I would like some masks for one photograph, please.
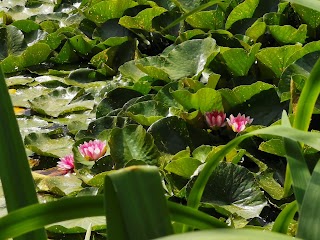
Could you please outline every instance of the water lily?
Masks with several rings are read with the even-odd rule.
[[[226,119],[228,124],[232,129],[235,132],[239,132],[243,131],[246,127],[246,125],[251,124],[253,120],[253,119],[248,116],[247,117],[243,114],[242,116],[240,113],[235,117],[231,114],[229,118]]]
[[[73,172],[74,170],[74,158],[72,154],[68,155],[59,159],[61,160],[57,162],[57,166],[58,170],[65,171],[67,172],[65,173]]]
[[[223,112],[213,111],[205,114],[205,118],[208,125],[208,126],[212,128],[217,127],[221,127],[225,126],[226,122],[225,124],[226,114]]]
[[[103,156],[106,152],[106,141],[97,140],[97,139],[95,140],[91,140],[88,142],[84,142],[84,143],[79,145],[78,148],[81,154],[85,159],[89,161],[93,161],[97,160]]]

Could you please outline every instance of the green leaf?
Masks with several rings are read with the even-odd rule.
[[[165,168],[164,169],[170,172],[183,177],[185,178],[189,178],[193,175],[195,171],[201,164],[201,162],[194,158],[187,157],[183,158],[180,158],[176,160],[174,160],[167,164]]]
[[[24,145],[20,135],[19,129],[13,109],[3,73],[1,66],[0,67],[0,106],[2,113],[0,116],[0,132],[1,130],[0,139],[0,175],[2,186],[6,201],[6,206],[9,213],[22,207],[33,204],[38,202],[36,193],[34,187],[34,183],[31,174],[26,154],[24,149]],[[42,240],[47,239],[45,231],[39,228],[40,230],[32,232],[19,238],[19,240],[36,239]],[[20,188],[23,184],[24,188]]]
[[[163,104],[160,102],[152,100],[148,100],[150,101],[139,102],[132,105],[126,109],[126,113],[134,120],[140,124],[144,125],[149,126],[159,119],[163,118],[168,115],[169,111],[168,107]]]
[[[10,55],[19,55],[26,47],[26,45],[24,41],[24,36],[23,34],[17,27],[13,26],[6,26],[8,27],[4,27],[0,28],[0,47],[0,60],[4,59]]]
[[[304,1],[300,0],[291,0],[292,4],[291,5],[296,13],[298,13],[299,17],[312,28],[317,28],[320,24],[320,12],[319,14],[320,5],[317,1],[307,0]]]
[[[289,203],[281,212],[278,216],[272,228],[273,233],[274,232],[277,232],[285,234],[287,234],[289,225],[292,220],[298,209],[298,207],[297,202],[293,201],[294,202]]]
[[[131,160],[140,160],[145,162],[148,164],[157,164],[159,156],[159,152],[150,133],[147,133],[141,125],[129,125],[122,128],[114,128],[112,131],[110,141],[109,139],[110,152],[113,159],[119,167],[124,165],[127,162]]]
[[[203,203],[217,205],[225,209],[233,214],[236,214],[244,218],[248,219],[259,216],[262,210],[267,204],[266,200],[263,193],[256,182],[252,172],[241,166],[222,162],[212,173],[206,185],[201,201]]]
[[[193,94],[191,93],[187,90],[177,90],[173,92],[172,91],[172,95],[175,99],[178,102],[187,110],[193,109],[198,110],[199,110],[203,113],[213,111],[211,110],[223,111],[222,100],[221,96],[219,92],[213,89],[209,88],[202,88]]]
[[[272,139],[265,142],[262,142],[259,146],[259,150],[269,153],[279,156],[284,157],[285,155],[285,150],[283,141],[279,139]]]
[[[5,73],[10,73],[14,72],[19,71],[27,67],[33,66],[39,64],[43,62],[47,59],[51,52],[51,48],[47,44],[43,43],[35,43],[35,44],[27,48],[21,55],[17,56],[15,56],[11,55],[5,58],[1,63],[2,68]]]
[[[31,133],[25,137],[25,142],[26,148],[27,148],[40,155],[45,156],[49,156],[59,158],[59,157],[63,157],[71,153],[72,146],[74,141],[69,137],[55,138],[50,138],[50,135],[45,133],[38,133],[32,132],[34,133]]]
[[[277,181],[274,177],[275,173],[269,169],[267,170],[262,172],[257,175],[257,178],[262,189],[268,193],[273,199],[280,200],[284,198],[284,190],[283,188]]]
[[[320,231],[317,227],[320,220],[319,209],[316,204],[320,199],[320,194],[318,190],[319,189],[320,175],[320,163],[319,161],[313,171],[310,181],[306,189],[303,200],[301,208],[299,212],[299,221],[298,225],[297,236],[306,239],[314,240],[318,238]]]
[[[82,111],[92,109],[94,104],[93,100],[87,100],[80,97],[85,93],[81,88],[75,87],[72,87],[64,89],[57,89],[53,91],[46,95],[42,95],[33,99],[33,100],[29,101],[31,108],[39,113],[55,117],[57,117],[64,114],[73,112],[78,111]]]
[[[56,195],[61,196],[66,196],[68,195],[79,191],[82,190],[82,181],[77,177],[73,175],[69,175],[71,176],[44,176],[41,181],[40,179],[42,178],[36,180],[36,185],[40,192],[41,191],[46,192],[50,192]]]
[[[135,1],[129,0],[128,0],[124,2],[121,0],[104,0],[94,4],[84,12],[85,16],[90,20],[96,23],[101,23],[105,22],[110,19],[123,17],[122,16],[123,14],[126,9],[131,8],[137,5],[138,5]]]
[[[221,8],[216,9],[218,10],[204,11],[198,12],[193,14],[186,19],[186,22],[195,28],[206,29],[214,30],[217,29],[222,29],[224,26],[225,17],[225,13],[221,10]]]
[[[289,25],[281,26],[276,25],[268,26],[269,31],[276,40],[278,42],[281,44],[286,44],[305,43],[305,42],[307,35],[307,25],[303,24],[301,25],[300,25],[298,29],[295,28]]]
[[[128,240],[133,239],[146,240],[168,235],[173,233],[172,227],[170,222],[169,213],[161,182],[160,176],[157,168],[148,166],[133,166],[112,172],[106,176],[104,193],[105,191],[106,214],[108,218],[107,232],[109,240]],[[129,199],[127,196],[131,196]]]
[[[229,29],[234,23],[240,20],[247,18],[251,18],[253,15],[259,3],[259,0],[245,0],[245,1],[241,3],[232,10],[228,17],[225,25],[225,29]]]
[[[97,231],[106,229],[106,217],[104,216],[100,216],[98,217],[86,217],[78,219],[65,221],[56,223],[48,226],[46,230],[53,233],[64,234],[85,233],[88,228],[90,224],[92,224],[91,229],[93,231]]]
[[[40,27],[40,25],[31,20],[17,20],[12,23],[12,26],[14,26],[24,32],[28,33],[32,31],[38,30]]]
[[[246,76],[253,63],[255,62],[256,58],[255,56],[258,52],[262,44],[258,43],[254,45],[248,51],[244,49],[238,48],[221,48],[220,53],[223,60],[227,66],[228,69],[233,75],[238,76]]]
[[[283,72],[285,71],[286,67],[290,65],[292,63],[290,58],[299,50],[303,47],[300,45],[286,45],[288,46],[276,47],[271,47],[262,49],[260,52],[256,54],[258,61],[262,63],[265,67],[269,68],[276,76],[276,77],[280,77]]]
[[[156,240],[192,240],[196,239],[207,240],[222,240],[220,239],[229,240],[254,240],[258,239],[263,240],[271,240],[269,239],[278,240],[292,240],[293,238],[289,236],[282,234],[272,232],[250,229],[236,229],[232,230],[228,229],[224,230],[216,229],[218,230],[208,230],[198,231],[181,234],[175,235],[159,238]]]
[[[148,8],[141,11],[134,17],[126,16],[121,17],[119,21],[119,24],[129,29],[140,29],[145,30],[150,32],[153,31],[152,23],[152,19],[158,16],[167,11],[165,8],[159,7],[151,7],[153,8]]]
[[[202,39],[189,40],[182,43],[176,46],[172,46],[165,49],[163,53],[159,56],[143,58],[135,62],[136,64],[140,64],[144,66],[152,66],[158,68],[162,70],[168,74],[171,80],[177,80],[188,77],[198,77],[207,65],[218,52],[219,50],[214,39],[210,38]],[[140,72],[139,78],[143,77]],[[122,72],[124,70],[118,69]]]

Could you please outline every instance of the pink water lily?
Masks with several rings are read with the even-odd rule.
[[[253,120],[253,119],[248,116],[247,117],[243,114],[242,116],[240,113],[235,117],[231,114],[229,118],[226,119],[228,124],[232,129],[235,132],[239,132],[243,131],[246,127],[246,125],[251,124]]]
[[[65,171],[67,172],[65,173],[67,173],[71,172],[70,173],[74,171],[74,158],[72,154],[68,155],[66,155],[66,156],[59,159],[61,160],[57,162],[57,166],[58,170]]]
[[[226,125],[225,121],[226,117],[226,114],[224,112],[212,111],[213,112],[208,112],[205,114],[205,118],[207,123],[209,127],[213,128],[218,127],[222,127]]]
[[[88,142],[84,142],[84,143],[79,145],[78,148],[81,154],[86,160],[91,161],[95,161],[105,155],[107,149],[106,145],[106,141],[97,140],[97,139],[95,140],[91,140]]]

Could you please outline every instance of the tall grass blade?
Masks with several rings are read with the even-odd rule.
[[[158,238],[155,240],[258,240],[291,240],[295,239],[296,240],[300,240],[297,238],[293,238],[287,235],[277,233],[273,232],[265,231],[250,229],[217,229],[213,230],[205,230],[186,233],[182,234],[178,234],[165,237]]]
[[[182,223],[186,225],[191,226],[194,228],[200,229],[219,228],[228,228],[228,226],[225,222],[221,221],[218,219],[207,214],[192,208],[172,202],[168,201],[168,205],[170,213],[171,220],[177,222]]]
[[[296,201],[292,201],[294,202],[289,203],[281,212],[276,219],[273,225],[272,230],[274,232],[282,233],[287,234],[290,222],[292,221],[294,216],[298,209],[298,206]]]
[[[291,178],[293,183],[293,188],[297,202],[299,207],[301,207],[305,192],[311,178],[311,173],[310,175],[309,169],[306,163],[301,149],[301,145],[298,142],[284,137],[284,145],[286,153],[286,157],[289,168],[287,168],[287,171],[290,171],[291,176],[288,180],[286,176],[286,182],[290,181],[291,183]],[[290,127],[290,122],[286,114],[284,112],[282,115],[282,126]]]
[[[297,106],[297,110],[293,125],[293,127],[301,130],[308,131],[308,129],[311,119],[315,104],[319,95],[320,91],[320,58],[313,67],[309,77],[307,81],[305,83],[300,96]],[[318,9],[320,12],[320,1],[312,1],[314,2],[318,2],[319,7]]]
[[[36,204],[25,207],[12,212],[0,219],[0,239],[14,238],[30,231],[42,228],[47,225],[62,221],[79,218],[95,216],[105,216],[104,205],[104,199],[102,195],[96,196],[88,196],[73,198],[68,198],[42,204]],[[30,238],[32,239],[37,240],[37,238]]]
[[[319,160],[313,171],[310,182],[306,190],[299,217],[297,236],[301,238],[311,240],[315,240],[319,239],[320,234],[320,230],[319,226],[320,222],[320,209],[318,205],[320,201],[320,193],[319,189],[320,185],[320,162]]]
[[[157,167],[145,166],[133,166],[112,172],[105,177],[105,203],[107,219],[108,223],[107,228],[108,239],[113,240],[146,240],[168,235],[173,233],[166,199],[165,198],[160,176]]]
[[[28,162],[23,142],[21,137],[11,101],[3,74],[2,68],[0,66],[0,110],[1,108],[0,120],[0,176],[5,197],[7,209],[9,213],[20,208],[31,204],[38,203],[35,187]],[[16,239],[24,240],[36,239],[38,240],[47,239],[45,230],[43,229]]]

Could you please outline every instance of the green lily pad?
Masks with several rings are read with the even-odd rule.
[[[151,31],[153,30],[152,25],[152,19],[157,16],[158,16],[167,11],[165,8],[159,7],[151,7],[153,8],[148,8],[141,11],[134,17],[126,16],[121,17],[119,21],[119,24],[129,29],[142,29],[147,31]]]
[[[186,19],[187,24],[188,23],[195,28],[206,29],[214,30],[216,29],[220,29],[224,28],[225,16],[225,14],[221,8],[216,9],[218,10],[204,11],[198,12],[193,14]]]
[[[154,142],[153,138],[151,134],[146,132],[144,128],[140,125],[128,125],[123,128],[115,128],[112,130],[111,137],[109,141],[110,151],[112,158],[118,166],[122,166],[127,162],[131,160],[140,160],[145,162],[148,164],[157,164],[159,156],[159,152]]]
[[[262,44],[258,43],[254,45],[248,50],[247,50],[240,48],[228,48],[222,47],[220,50],[221,57],[222,59],[225,63],[229,71],[235,76],[246,76],[253,63],[255,62],[256,58],[255,56],[258,52]]]
[[[298,29],[295,28],[289,25],[284,26],[280,26],[276,25],[268,26],[269,31],[276,40],[278,42],[281,44],[286,44],[305,43],[305,42],[307,35],[307,25],[303,24],[301,25],[300,25]]]
[[[36,116],[31,116],[33,117],[29,117],[19,118],[17,119],[21,135],[24,140],[24,137],[30,133],[34,132],[41,133],[45,133],[50,131],[50,130],[46,128],[49,126],[49,123],[46,121]]]
[[[160,102],[152,100],[148,100],[150,101],[139,102],[132,105],[128,108],[127,107],[126,114],[127,114],[135,121],[143,125],[149,126],[155,122],[156,121],[168,115],[169,111],[168,107],[163,104]]]
[[[83,189],[82,188],[81,186],[82,182],[80,179],[73,175],[69,175],[67,176],[46,176],[41,180],[38,179],[37,182],[36,186],[39,190],[40,191],[50,192],[56,195],[61,196],[65,196],[76,193],[77,192]]]
[[[26,48],[28,49],[24,50],[22,54],[17,56],[10,55],[4,59],[1,63],[2,68],[5,73],[10,73],[22,70],[25,68],[32,66],[37,65],[43,62],[47,59],[51,52],[51,48],[47,44],[43,43],[36,43]]]
[[[25,85],[34,81],[34,78],[30,77],[20,76],[12,76],[14,77],[6,78],[6,83],[8,87],[12,86],[21,85]]]
[[[284,190],[282,186],[274,179],[274,172],[270,171],[272,170],[267,170],[258,175],[257,178],[262,189],[268,193],[273,199],[280,200],[284,197]]]
[[[94,105],[94,101],[90,99],[91,100],[83,99],[82,97],[84,93],[83,89],[76,87],[71,87],[66,89],[57,89],[53,91],[46,95],[42,95],[30,101],[30,105],[32,109],[42,114],[48,115],[50,116],[57,117],[64,114],[77,111],[82,111],[92,109]]]
[[[283,140],[279,139],[272,139],[265,142],[262,142],[259,146],[259,150],[272,154],[283,157],[285,157],[286,153],[284,146],[284,144]]]
[[[189,178],[193,175],[196,170],[201,164],[202,163],[198,160],[194,158],[188,157],[183,157],[185,158],[180,158],[176,160],[174,160],[167,164],[164,169],[179,176],[181,176],[185,178]]]
[[[119,0],[103,0],[105,1],[101,1],[94,4],[84,12],[85,16],[90,20],[96,23],[103,23],[110,19],[123,17],[122,16],[123,14],[126,9],[131,8],[137,5],[138,5],[135,1],[129,0],[125,1]]]
[[[100,217],[88,217],[79,219],[71,220],[60,222],[50,225],[45,229],[48,231],[54,233],[64,234],[81,233],[86,233],[87,229],[91,226],[91,230],[94,231],[102,230],[106,229],[106,218],[102,216]]]
[[[310,27],[315,29],[316,28],[320,25],[320,15],[319,11],[303,6],[299,4],[293,3],[291,4],[294,10],[304,22],[308,24]]]
[[[302,46],[300,45],[286,45],[288,46],[276,47],[271,47],[262,49],[259,53],[255,54],[259,62],[269,69],[264,71],[272,71],[276,77],[280,77],[283,72],[285,71],[286,67],[290,65],[292,62],[291,58],[296,52],[302,48]]]
[[[233,214],[236,214],[246,219],[247,219],[259,216],[262,210],[267,204],[266,200],[263,193],[260,189],[252,173],[244,167],[229,163],[221,162],[211,175],[209,180],[205,188],[201,201],[203,203],[215,206],[216,205],[228,211]]]
[[[209,88],[202,88],[193,94],[186,90],[177,90],[173,92],[172,91],[172,95],[176,100],[178,102],[187,110],[193,109],[198,110],[199,110],[203,113],[213,111],[211,110],[223,111],[222,100],[220,93],[216,90]]]
[[[24,41],[24,36],[23,34],[17,27],[13,26],[6,26],[8,27],[4,27],[0,28],[0,60],[4,59],[10,55],[17,55],[21,54],[24,49],[26,48],[26,44]]]
[[[71,153],[72,153],[72,146],[74,142],[70,137],[54,138],[50,138],[50,135],[46,133],[33,133],[35,132],[28,134],[25,138],[24,142],[26,147],[27,148],[40,155],[45,156],[55,157],[58,158],[63,157]]]
[[[245,0],[245,1],[236,6],[231,12],[228,17],[225,24],[225,29],[229,29],[234,23],[240,20],[247,18],[251,18],[259,4],[259,0]]]
[[[48,94],[48,93],[52,90],[41,86],[35,86],[33,87],[27,88],[23,88],[17,89],[14,93],[10,94],[13,105],[16,106],[28,108],[30,107],[30,105],[29,101],[30,101],[39,96]]]

